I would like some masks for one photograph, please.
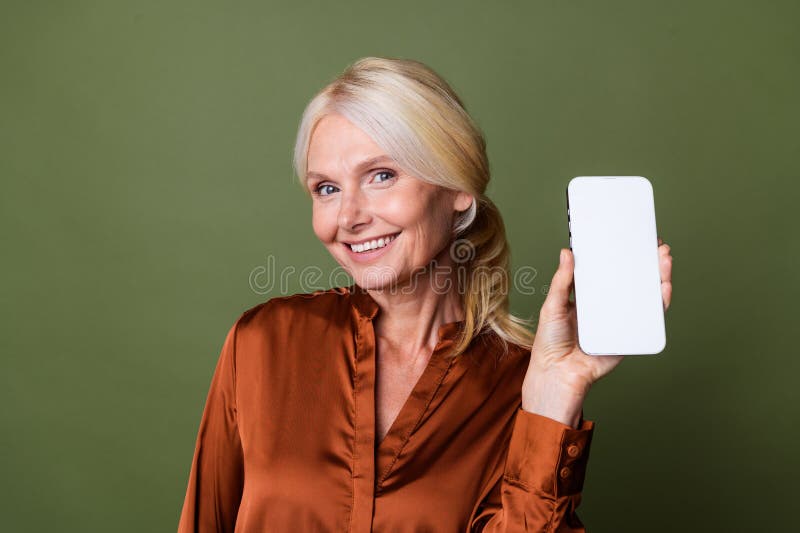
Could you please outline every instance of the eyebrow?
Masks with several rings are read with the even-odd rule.
[[[390,157],[386,155],[380,155],[378,156],[372,157],[365,160],[356,165],[356,171],[360,171],[367,167],[380,163],[385,162],[393,162],[394,160]],[[313,171],[309,171],[306,175],[306,181],[312,178],[329,179],[325,174]]]

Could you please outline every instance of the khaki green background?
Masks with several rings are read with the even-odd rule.
[[[575,175],[644,175],[654,185],[659,235],[673,247],[675,299],[667,314],[668,347],[660,356],[630,358],[592,389],[584,410],[597,424],[579,515],[592,532],[783,531],[796,527],[799,425],[797,311],[800,48],[800,8],[796,2],[535,0],[507,2],[406,2],[4,1],[0,4],[0,148],[2,260],[0,392],[0,527],[3,531],[146,532],[175,531],[187,481],[194,441],[211,374],[227,330],[243,310],[280,294],[299,292],[299,271],[315,264],[328,274],[335,265],[311,231],[309,203],[292,178],[291,153],[300,113],[312,95],[356,58],[372,55],[415,58],[429,64],[452,84],[486,135],[494,177],[489,191],[506,217],[515,266],[536,268],[535,293],[511,296],[516,314],[537,314],[566,238],[565,185]],[[284,288],[261,289],[250,277],[269,265],[271,256],[276,270],[296,267]]]

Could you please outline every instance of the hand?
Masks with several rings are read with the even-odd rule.
[[[589,356],[578,347],[576,305],[569,298],[574,285],[574,257],[570,249],[561,249],[563,260],[553,277],[548,294],[541,309],[538,326],[531,353],[530,363],[523,383],[522,400],[524,410],[541,414],[575,427],[579,420],[583,400],[592,384],[609,373],[620,363],[624,356],[613,355]],[[672,294],[672,259],[669,246],[660,239],[658,248],[662,298],[665,312],[669,306]]]

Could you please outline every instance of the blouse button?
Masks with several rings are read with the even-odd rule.
[[[580,448],[576,445],[575,444],[571,444],[567,449],[567,453],[570,457],[574,457],[573,458],[578,456],[580,452]]]
[[[560,478],[565,479],[570,476],[571,472],[571,470],[569,467],[565,466],[560,471]]]

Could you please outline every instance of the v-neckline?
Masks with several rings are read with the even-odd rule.
[[[396,462],[406,444],[426,413],[429,406],[444,379],[456,360],[445,356],[449,348],[453,345],[457,334],[464,324],[464,320],[445,323],[439,326],[437,333],[438,340],[425,367],[389,428],[384,438],[379,443],[376,428],[376,377],[377,347],[373,320],[378,313],[378,305],[365,290],[354,285],[349,288],[354,306],[361,316],[359,331],[361,338],[359,344],[362,350],[370,352],[368,368],[361,367],[370,384],[356,393],[368,395],[365,406],[368,420],[358,426],[363,430],[370,432],[375,464],[375,489],[377,495],[385,478],[391,473]],[[364,361],[357,361],[356,365],[363,365]]]

